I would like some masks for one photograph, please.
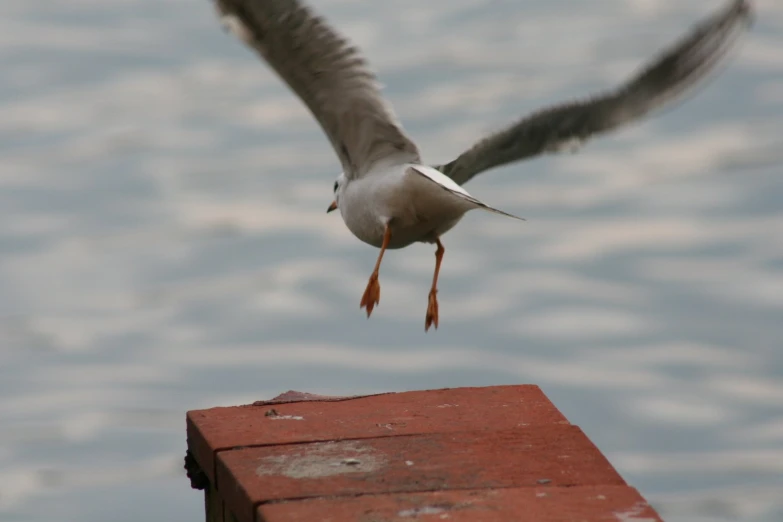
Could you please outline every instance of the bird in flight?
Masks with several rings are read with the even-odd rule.
[[[489,206],[469,194],[462,185],[481,172],[542,154],[571,148],[593,136],[610,131],[642,117],[681,96],[713,70],[752,19],[749,0],[734,0],[698,24],[684,37],[639,70],[629,80],[613,90],[582,100],[542,109],[481,140],[447,164],[433,166],[423,165],[418,148],[405,133],[388,102],[382,97],[377,79],[359,50],[300,0],[213,0],[225,27],[258,53],[310,110],[329,140],[344,170],[333,184],[334,199],[327,212],[339,209],[346,226],[359,240],[381,249],[360,303],[369,317],[380,299],[379,269],[385,252],[419,242],[436,244],[434,272],[425,319],[425,331],[439,323],[437,292],[438,275],[445,250],[440,237],[456,225],[468,210],[479,209],[517,219],[521,219]]]

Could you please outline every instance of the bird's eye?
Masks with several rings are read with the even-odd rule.
[[[333,192],[336,192],[338,188],[338,183],[339,182],[335,181],[333,189]]]

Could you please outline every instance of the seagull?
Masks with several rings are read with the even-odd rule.
[[[458,223],[467,211],[478,209],[517,219],[521,218],[489,206],[469,194],[462,185],[481,172],[542,154],[571,149],[593,136],[613,130],[642,117],[676,99],[711,72],[752,19],[749,0],[731,0],[724,8],[698,23],[690,32],[613,90],[581,100],[542,109],[481,140],[447,164],[433,166],[423,165],[418,148],[403,130],[390,105],[382,96],[378,79],[359,50],[300,0],[213,0],[225,28],[258,53],[309,109],[330,141],[343,169],[333,184],[334,199],[326,212],[339,209],[346,226],[361,241],[381,249],[360,303],[369,317],[380,300],[379,270],[386,249],[400,249],[416,242],[436,244],[435,265],[425,319],[425,331],[439,323],[437,292],[438,277],[445,250],[440,238]]]

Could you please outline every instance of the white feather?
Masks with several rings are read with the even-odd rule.
[[[253,40],[252,32],[246,27],[238,17],[232,14],[224,14],[220,20],[222,25],[234,35],[246,44],[251,44]]]
[[[457,196],[470,201],[479,208],[486,211],[502,215],[523,221],[525,219],[487,205],[471,195],[461,186],[450,178],[434,168],[423,165],[408,164],[407,166],[426,177],[437,184],[445,188],[453,193]]]
[[[465,189],[450,178],[434,168],[428,166],[411,164],[409,166],[413,168],[436,183],[454,192],[456,192],[474,199]]]

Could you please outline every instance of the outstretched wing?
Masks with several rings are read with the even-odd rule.
[[[544,109],[499,132],[480,141],[453,161],[436,168],[462,185],[479,173],[498,166],[532,157],[544,153],[557,151],[595,135],[609,131],[641,117],[669,102],[702,79],[726,53],[738,35],[749,24],[751,11],[748,0],[732,0],[731,4],[695,27],[694,30],[616,90],[587,100]]]
[[[349,178],[358,177],[367,172],[377,160],[397,155],[401,163],[420,162],[417,147],[404,133],[389,104],[382,98],[376,78],[359,51],[298,0],[214,0],[225,25],[263,58],[303,101],[324,130],[340,160],[345,173]]]

